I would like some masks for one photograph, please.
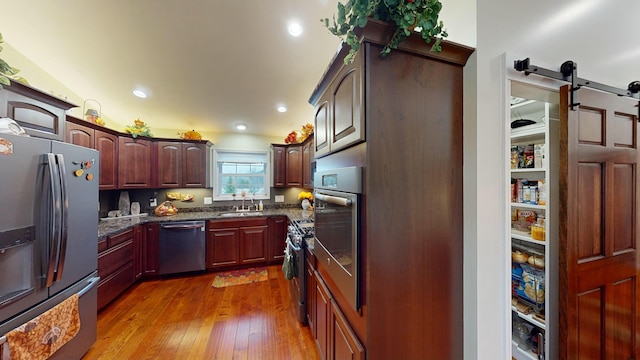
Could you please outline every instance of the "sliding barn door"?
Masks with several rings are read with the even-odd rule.
[[[585,88],[577,90],[577,99],[580,104],[576,111],[570,109],[571,86],[564,86],[560,93],[560,268],[560,297],[559,301],[560,323],[560,351],[562,359],[640,360],[638,352],[639,300],[638,293],[639,185],[638,160],[638,101]]]

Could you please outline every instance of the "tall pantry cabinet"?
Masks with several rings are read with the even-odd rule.
[[[558,253],[559,245],[558,228],[559,128],[557,94],[548,92],[513,81],[511,85],[510,112],[509,137],[508,164],[510,180],[509,199],[510,233],[512,257],[511,275],[512,357],[518,360],[553,359],[558,358]]]
[[[413,34],[386,57],[379,56],[383,46],[393,34],[393,27],[371,19],[358,35],[364,39],[353,63],[345,65],[343,59],[347,49],[343,48],[334,58],[310,100],[315,109],[315,146],[318,170],[349,166],[363,166],[362,224],[360,230],[360,247],[364,265],[360,290],[364,297],[360,319],[335,293],[336,303],[365,347],[366,359],[461,359],[463,355],[463,215],[462,207],[463,179],[463,67],[474,49],[445,41],[441,53],[432,52],[419,35]],[[365,332],[360,329],[361,317],[366,317]],[[337,292],[325,278],[331,293]],[[323,274],[322,263],[318,262],[319,273]]]

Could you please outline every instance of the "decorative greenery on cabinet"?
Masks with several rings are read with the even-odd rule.
[[[370,18],[376,19],[395,24],[395,31],[392,37],[382,50],[381,55],[386,56],[414,31],[420,33],[427,44],[432,44],[431,51],[442,52],[441,43],[442,39],[448,36],[443,23],[438,17],[442,7],[440,0],[348,0],[345,5],[339,1],[337,14],[331,21],[327,18],[321,20],[330,32],[344,40],[351,49],[344,59],[345,64],[350,63],[360,47],[361,39],[355,32],[355,28],[364,28]]]

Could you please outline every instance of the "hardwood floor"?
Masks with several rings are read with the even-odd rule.
[[[246,359],[274,360],[289,359],[295,360],[302,359],[317,360],[319,356],[309,328],[300,324],[295,318],[287,281],[283,277],[280,266],[269,266],[269,280],[255,283],[219,288],[211,287],[216,273],[210,273],[192,276],[143,281],[132,287],[98,314],[98,339],[83,359]]]

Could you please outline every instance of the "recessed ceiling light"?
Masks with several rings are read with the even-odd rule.
[[[301,25],[300,24],[296,22],[293,22],[288,25],[288,31],[292,36],[296,37],[301,35],[303,30]]]
[[[287,108],[284,106],[278,106],[277,109],[277,111],[283,113],[287,111]]]
[[[242,131],[246,130],[247,128],[247,126],[243,124],[238,124],[237,126],[236,124],[236,129]]]
[[[146,98],[147,96],[147,95],[144,91],[137,89],[135,90],[133,90],[133,94],[138,97],[141,98]]]

